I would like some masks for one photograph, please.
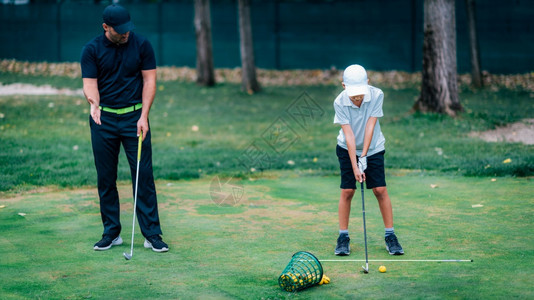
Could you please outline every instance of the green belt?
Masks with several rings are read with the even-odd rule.
[[[135,111],[142,108],[142,103],[139,103],[133,106],[118,109],[114,109],[112,108],[99,106],[100,110],[107,112],[118,114],[123,114]]]

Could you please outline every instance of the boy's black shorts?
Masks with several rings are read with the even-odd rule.
[[[366,176],[366,185],[367,189],[386,186],[384,164],[384,158],[385,150],[367,157],[367,168],[364,172]],[[341,176],[341,182],[340,189],[356,189],[356,181],[349,155],[347,150],[337,145],[336,150],[340,166]]]

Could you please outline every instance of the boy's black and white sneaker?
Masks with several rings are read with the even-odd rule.
[[[158,252],[167,252],[169,249],[168,245],[164,242],[163,242],[161,237],[159,236],[161,235],[151,235],[153,236],[146,237],[144,243],[144,247],[147,248],[151,248],[153,251]]]
[[[101,251],[110,249],[112,246],[121,245],[123,242],[122,237],[121,239],[120,235],[114,238],[111,236],[107,235],[103,235],[101,240],[95,244],[93,249],[97,251]]]
[[[335,249],[335,255],[342,256],[346,256],[350,254],[350,239],[348,235],[346,234],[340,234],[337,240],[337,245]]]
[[[391,235],[385,237],[386,248],[388,251],[390,255],[402,255],[405,253],[404,252],[400,244],[399,243],[397,238],[395,234],[391,234]]]

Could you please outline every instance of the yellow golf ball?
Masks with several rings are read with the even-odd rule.
[[[380,266],[378,270],[380,270],[378,271],[382,273],[386,272],[386,267],[384,266]]]

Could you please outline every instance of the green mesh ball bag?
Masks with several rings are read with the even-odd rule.
[[[323,269],[321,263],[312,253],[301,251],[294,254],[286,267],[280,275],[278,279],[279,286],[284,290],[288,292],[296,292],[307,288],[319,283],[323,276]]]

